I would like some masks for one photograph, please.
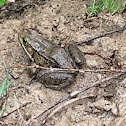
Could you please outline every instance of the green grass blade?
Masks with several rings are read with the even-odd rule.
[[[11,102],[8,102],[6,106],[1,109],[3,110],[0,110],[0,117],[6,109],[12,104],[12,100]]]
[[[4,6],[5,4],[5,0],[0,0],[0,6]]]
[[[94,0],[92,4],[91,10],[93,14],[94,12],[94,15],[97,11],[96,1]]]
[[[99,0],[98,9],[100,10],[104,10],[104,7],[106,0]]]
[[[120,11],[123,6],[123,1],[122,0],[118,0],[118,2],[116,6],[117,6],[113,12],[112,15]]]
[[[6,74],[1,84],[0,89],[0,98],[1,98],[3,93],[5,89],[9,87],[12,83],[12,81],[9,81],[8,83],[8,72],[6,72]],[[6,104],[4,108],[3,106],[1,111],[0,109],[0,115],[2,115],[5,110],[6,110],[8,106],[10,106],[12,102],[10,102]]]
[[[2,94],[6,87],[7,80],[7,76],[5,76],[3,81],[2,82],[0,89],[0,96],[1,98]]]
[[[86,10],[87,15],[88,13],[88,18],[89,18],[95,14],[99,13],[98,12],[97,6],[96,5],[96,1],[94,0],[91,5],[91,7],[87,7]]]
[[[115,0],[108,0],[107,2],[106,11],[109,12],[113,12],[111,11],[115,8],[114,7]]]

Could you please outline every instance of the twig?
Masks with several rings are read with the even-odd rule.
[[[86,95],[88,96],[83,96],[76,98],[71,99],[68,101],[67,101],[60,105],[50,113],[46,119],[44,119],[41,125],[42,126],[46,123],[48,119],[49,119],[54,115],[60,110],[64,107],[70,104],[83,99],[91,97],[96,97],[93,95]]]
[[[63,68],[53,68],[49,67],[51,68],[47,67],[43,67],[38,65],[32,65],[30,66],[18,63],[14,64],[11,68],[20,68],[27,69],[32,68],[36,68],[44,70],[49,70],[53,72],[55,71],[62,72],[66,71],[71,72],[77,72],[81,73],[90,72],[96,72],[94,73],[101,72],[123,72],[126,70],[124,69],[91,69],[93,70],[89,69],[77,69]]]
[[[53,108],[59,104],[65,101],[78,95],[78,94],[83,92],[91,88],[96,87],[101,83],[108,81],[112,79],[114,79],[124,74],[125,72],[126,74],[126,69],[124,72],[115,74],[106,78],[101,79],[96,82],[95,82],[91,85],[87,87],[82,88],[79,90],[75,91],[70,94],[69,94],[66,96],[62,98],[49,107],[41,113],[33,118],[35,118],[35,119],[43,115],[44,113]]]
[[[27,102],[29,103],[26,103],[20,106],[9,113],[5,115],[4,115],[1,117],[0,118],[4,118],[17,111],[17,109],[19,109],[28,105],[29,104],[31,104],[31,102]]]
[[[67,69],[63,68],[50,68],[44,67],[37,65],[29,66],[20,64],[16,64],[15,66],[14,64],[14,67],[19,68],[26,68],[24,69],[33,68],[37,68],[45,70],[49,70],[53,72],[56,71],[61,72],[65,71],[72,72],[77,72],[81,73],[90,72],[125,72],[126,71],[124,68],[124,70],[110,69],[95,69],[97,70],[93,69],[95,70],[85,69],[73,69],[65,68]]]
[[[56,102],[52,105],[47,108],[41,113],[37,115],[34,117],[33,118],[33,119],[37,119],[38,118],[48,111],[56,106],[69,98],[69,95],[67,95],[63,98],[62,98]]]
[[[88,43],[93,40],[107,36],[108,36],[114,33],[119,32],[126,30],[126,25],[124,25],[124,26],[119,28],[105,33],[98,35],[94,36],[96,37],[91,37],[83,41],[83,40],[75,43],[75,45],[81,45],[85,43]]]
[[[16,102],[17,102],[18,106],[17,111],[19,115],[19,117],[25,125],[26,126],[28,126],[27,123],[24,119],[20,111],[19,106],[18,100],[16,96],[16,94],[14,94]]]

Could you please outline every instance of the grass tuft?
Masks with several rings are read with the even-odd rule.
[[[86,13],[88,16],[88,18],[93,17],[91,16],[97,15],[98,12],[102,11],[109,12],[113,14],[118,13],[121,9],[123,6],[123,0],[98,0],[98,4],[97,5],[95,0],[93,0],[93,1],[90,7],[88,7],[85,9]]]

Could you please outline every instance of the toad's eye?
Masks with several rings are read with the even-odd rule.
[[[22,38],[24,46],[25,44],[26,46],[27,41],[26,38]]]

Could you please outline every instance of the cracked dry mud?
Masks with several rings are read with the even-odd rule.
[[[8,19],[4,18],[0,20],[0,65],[4,68],[0,68],[0,82],[1,82],[5,73],[5,68],[10,64],[18,63],[27,64],[24,57],[24,53],[22,49],[18,43],[18,33],[24,29],[31,28],[36,30],[41,33],[44,37],[57,43],[60,41],[63,42],[73,43],[104,32],[115,29],[125,24],[125,16],[118,14],[113,15],[109,14],[99,13],[97,17],[92,18],[87,21],[84,10],[84,4],[88,4],[88,1],[84,0],[52,0],[48,1],[44,4],[36,4],[40,2],[36,0],[35,7],[27,8],[22,14],[17,17],[11,15]],[[48,126],[115,126],[125,126],[126,122],[126,76],[124,75],[119,78],[102,84],[101,83],[100,88],[93,88],[92,90],[84,92],[82,95],[92,92],[93,93],[97,93],[98,97],[94,99],[85,99],[70,105],[64,108],[49,120],[46,124]],[[98,80],[102,77],[106,77],[111,75],[114,73],[87,73],[78,75],[76,82],[69,87],[59,91],[52,90],[44,87],[41,83],[35,81],[30,85],[28,85],[30,79],[25,69],[18,68],[10,69],[10,74],[9,79],[13,80],[13,84],[9,87],[9,96],[7,101],[12,100],[12,103],[7,109],[2,116],[5,116],[20,106],[29,103],[25,106],[20,108],[20,112],[25,121],[29,121],[33,117],[39,114],[40,112],[65,95],[88,85]],[[81,46],[78,47],[84,52],[96,52],[104,57],[108,58],[112,57],[115,51],[114,60],[119,62],[122,66],[122,70],[126,68],[126,31],[121,32],[113,34],[113,35],[95,40],[90,44]],[[87,64],[86,68],[93,69],[104,69],[117,68],[116,64],[111,64],[106,60],[96,55],[91,55],[85,54]],[[0,125],[5,126],[14,126],[25,125],[20,117],[18,112],[16,111],[6,117],[0,119]],[[27,125],[32,126],[39,126],[46,114],[38,119],[34,119]],[[108,98],[104,96],[107,94],[112,94],[112,97]]]

